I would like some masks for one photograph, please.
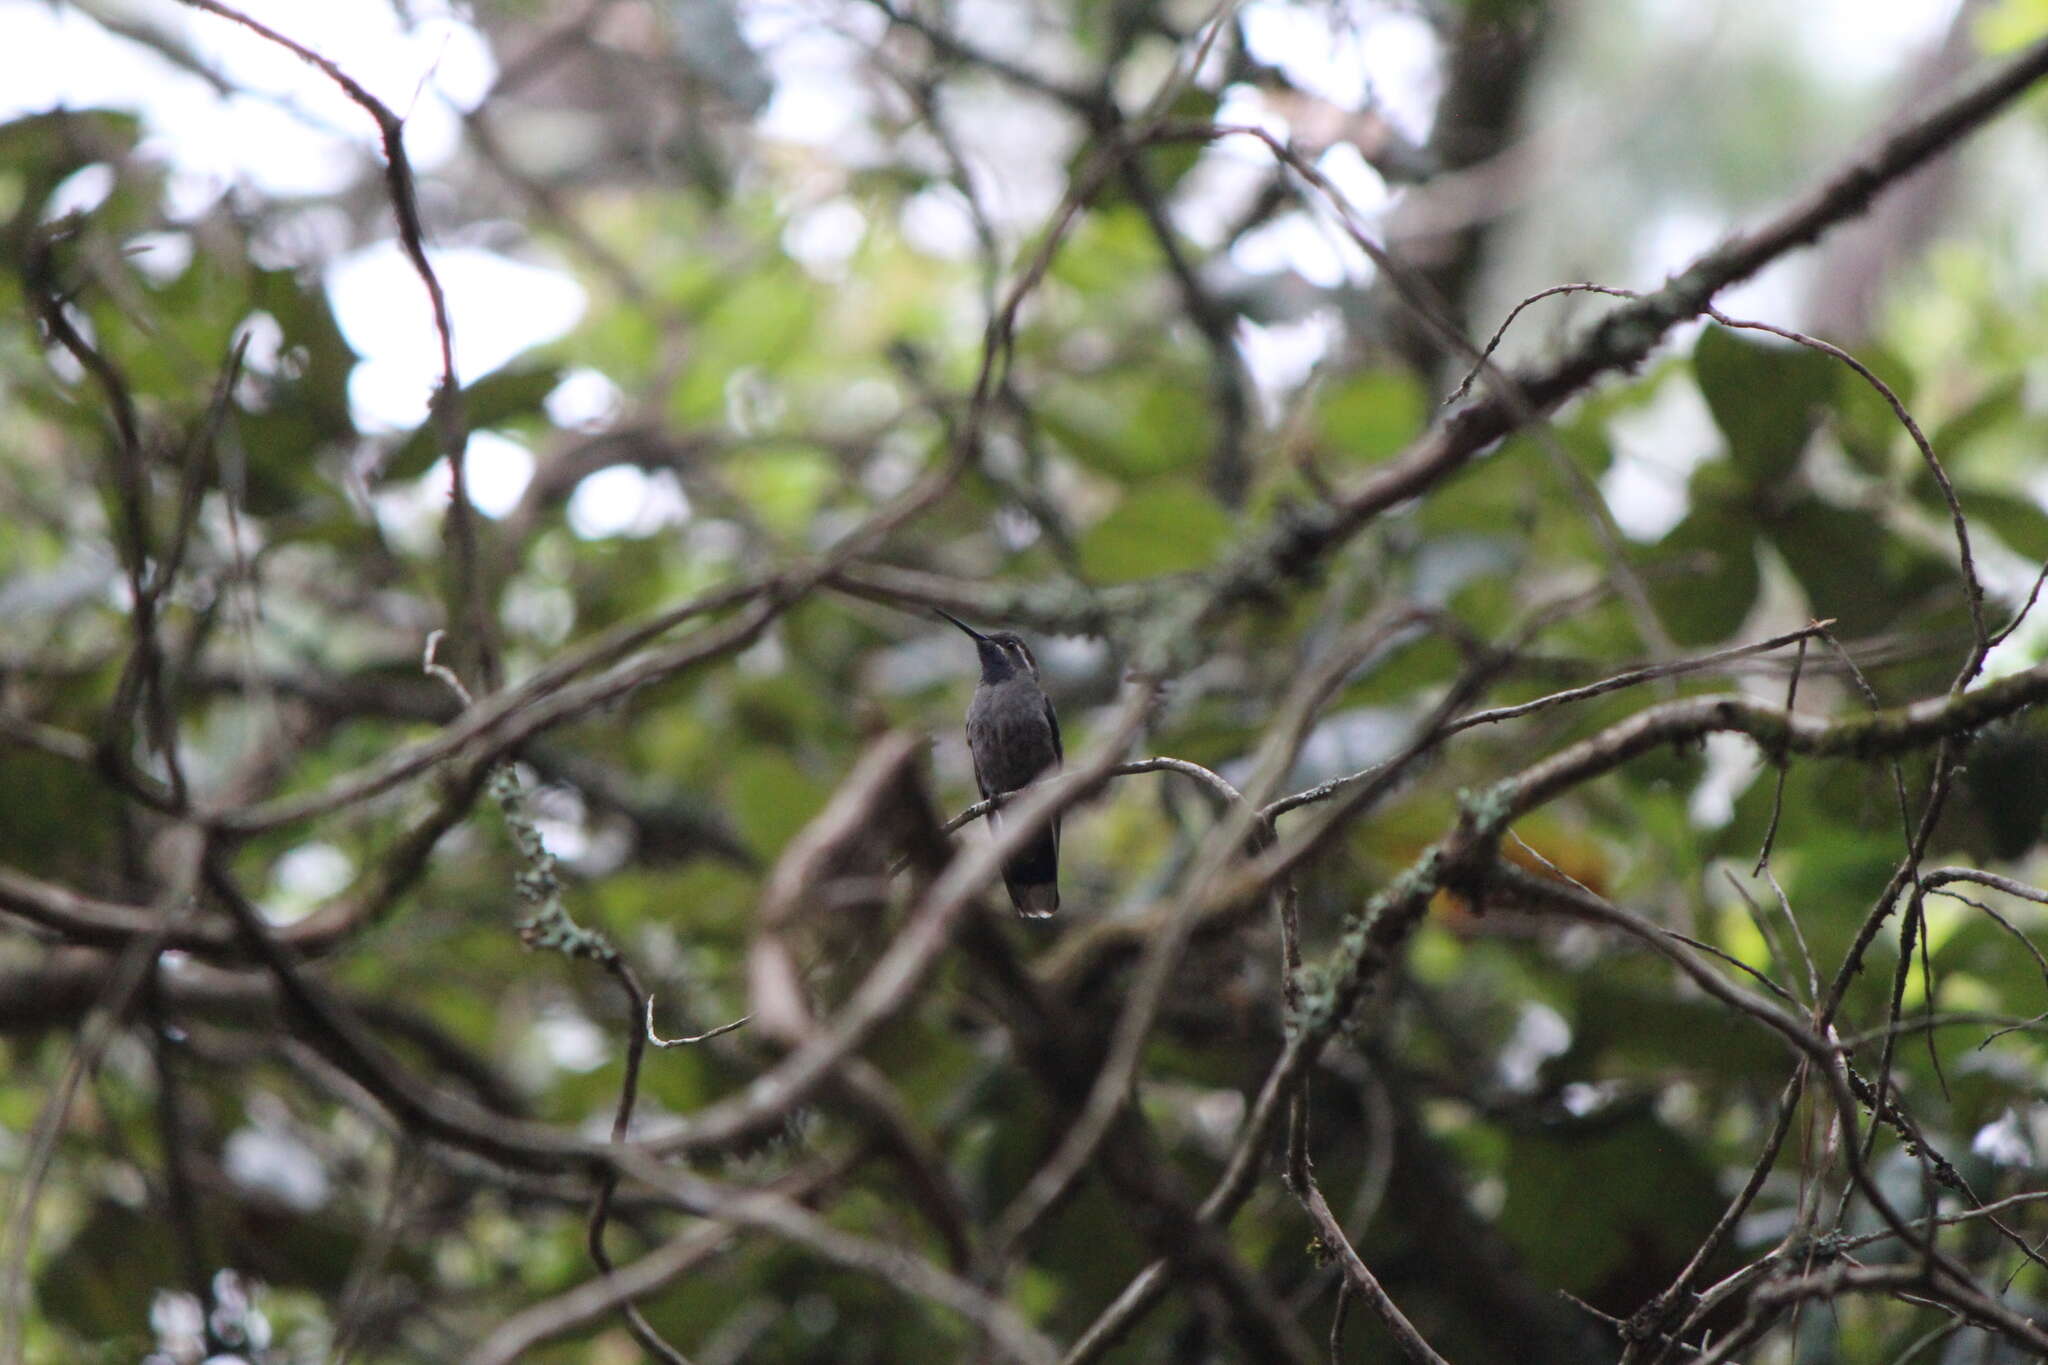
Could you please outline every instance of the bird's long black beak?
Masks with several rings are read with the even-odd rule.
[[[986,637],[949,613],[935,607],[931,609],[940,617],[950,622],[978,642],[986,642]]]

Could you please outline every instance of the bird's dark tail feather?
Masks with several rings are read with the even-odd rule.
[[[1057,880],[1058,852],[1058,831],[1056,825],[1043,831],[1005,865],[1003,872],[1004,883],[1019,915],[1025,918],[1043,918],[1051,916],[1059,907]]]

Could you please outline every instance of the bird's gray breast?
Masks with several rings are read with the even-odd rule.
[[[977,689],[968,711],[966,732],[978,779],[989,793],[1007,792],[1026,785],[1055,763],[1057,755],[1042,693],[1029,679],[1020,677]]]

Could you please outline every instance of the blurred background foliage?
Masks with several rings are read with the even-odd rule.
[[[1140,118],[1212,10],[1171,0],[987,0],[942,4],[497,0],[445,10],[407,3],[377,21],[441,46],[385,96],[445,135],[421,157],[420,196],[437,262],[514,266],[453,291],[486,583],[510,677],[713,585],[826,547],[943,455],[975,375],[989,310],[1090,158],[1090,116]],[[454,703],[417,663],[444,610],[448,471],[424,412],[432,367],[369,372],[427,336],[416,281],[394,266],[390,209],[360,111],[316,103],[317,77],[251,69],[209,18],[163,3],[0,6],[17,62],[107,61],[146,74],[126,97],[19,106],[0,133],[0,865],[116,901],[157,900],[152,818],[115,795],[93,763],[129,644],[108,402],[34,326],[40,290],[58,292],[133,394],[154,521],[173,523],[229,351],[248,346],[210,457],[184,572],[163,610],[186,771],[222,803],[314,789],[443,723]],[[1019,317],[1014,368],[969,475],[875,556],[866,591],[814,593],[739,657],[664,682],[533,742],[521,763],[580,917],[613,937],[656,992],[664,1032],[696,1031],[746,1011],[743,959],[765,873],[883,723],[928,731],[941,807],[974,797],[959,725],[973,660],[921,595],[1031,635],[1076,752],[1099,722],[1145,622],[1118,615],[1118,586],[1170,583],[1404,447],[1468,368],[1422,332],[1327,212],[1245,138],[1159,147],[1105,182]],[[1239,775],[1279,696],[1356,620],[1410,602],[1451,623],[1403,632],[1346,679],[1305,744],[1288,791],[1385,759],[1461,670],[1468,643],[1505,644],[1533,612],[1607,585],[1538,634],[1485,698],[1492,705],[1829,618],[1845,652],[1806,650],[1798,700],[1817,713],[1865,706],[1845,656],[1887,705],[1944,692],[1970,639],[1945,502],[1891,410],[1846,367],[1768,336],[1707,326],[1373,526],[1319,574],[1198,642],[1139,746]],[[1176,119],[1259,124],[1290,137],[1481,341],[1520,297],[1569,279],[1642,289],[1802,186],[1919,94],[2048,28],[2039,0],[1902,6],[1247,0],[1172,104]],[[1748,1171],[1787,1071],[1784,1054],[1634,949],[1444,900],[1313,1086],[1317,1170],[1390,1293],[1453,1361],[1595,1359],[1614,1339],[1556,1290],[1623,1317],[1670,1281]],[[143,1030],[121,1033],[74,1099],[34,1202],[25,1345],[30,1361],[198,1360],[200,1281],[222,1346],[251,1361],[450,1361],[516,1309],[587,1279],[581,1201],[453,1161],[396,1132],[285,1030],[248,977],[187,964],[176,971],[179,1126],[199,1198],[199,1276],[169,1231],[158,1061]],[[2001,624],[2045,557],[2048,108],[2038,96],[1858,223],[1723,300],[1727,313],[1821,333],[1890,382],[1947,463]],[[318,969],[421,1072],[527,1115],[603,1131],[630,1020],[600,974],[520,948],[503,824],[483,806],[441,839],[417,885]],[[1720,740],[1645,758],[1545,809],[1517,830],[1537,858],[1803,993],[1804,974],[1751,867],[1774,816],[1777,769]],[[1898,1047],[1895,1084],[1984,1199],[2039,1187],[2048,1132],[2038,1032],[2048,982],[2036,960],[1971,905],[1937,899],[1906,1003],[1941,1024]],[[958,1322],[769,1240],[748,1237],[643,1304],[694,1360],[882,1362],[949,1358],[969,1345]],[[1060,1131],[965,972],[951,973],[870,1047],[978,1212],[1003,1207]],[[1144,1065],[1140,1104],[1188,1184],[1205,1188],[1279,1040],[1277,945],[1262,923],[1196,949]],[[1006,934],[1093,1019],[1114,1019],[1120,971],[1057,972],[1177,883],[1214,816],[1192,789],[1137,776],[1066,822],[1062,918]],[[1310,950],[1451,821],[1455,797],[1642,707],[1641,688],[1465,733],[1306,875],[1300,911]],[[1883,764],[1793,763],[1772,863],[1825,980],[1904,847],[1893,775]],[[17,1183],[108,962],[11,930],[0,942],[0,1167]],[[438,792],[408,789],[244,844],[235,866],[284,925],[370,879]],[[2039,875],[2048,735],[2025,719],[1981,734],[1928,857]],[[1084,1329],[1147,1256],[1124,1206],[1088,1179],[1039,1235],[1010,1299],[1062,1341]],[[944,1253],[854,1125],[818,1111],[723,1173],[763,1181],[829,1157],[832,1222]],[[1322,1332],[1336,1284],[1273,1180],[1230,1227],[1237,1252]],[[311,186],[193,139],[154,96],[193,83],[247,115],[252,147],[281,116],[313,129]],[[1894,1302],[1812,1313],[1772,1360],[1888,1362],[1941,1319]],[[767,1052],[745,1033],[649,1059],[642,1115],[684,1114],[742,1085]],[[1179,1298],[1141,1322],[1115,1360],[1237,1359],[1199,1310]],[[828,1007],[878,952],[887,924],[818,927],[805,968]],[[1537,303],[1505,338],[1504,362],[1547,356],[1612,301],[1583,293]],[[1726,1255],[1753,1255],[1783,1232],[1800,1189],[1797,1138]],[[1783,700],[1788,649],[1650,688],[1656,699],[1735,687]],[[1845,1033],[1881,1024],[1896,950],[1887,934],[1851,997]],[[624,1362],[638,1349],[607,1319],[531,1358]],[[1912,1158],[1885,1144],[1877,1166],[1903,1209],[1925,1201]],[[2048,636],[2028,625],[1993,656],[1994,673],[2038,661]],[[645,1245],[663,1216],[627,1208],[614,1239]],[[2018,1264],[2009,1302],[2038,1308],[2048,1281]],[[467,95],[445,78],[465,51],[485,74]],[[1354,1312],[1351,1359],[1387,1349]],[[2041,910],[1990,895],[2024,933]]]

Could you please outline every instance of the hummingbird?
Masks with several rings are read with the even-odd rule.
[[[946,612],[937,613],[974,639],[979,658],[980,678],[967,711],[966,734],[979,791],[984,800],[1016,791],[1059,765],[1064,759],[1059,726],[1053,705],[1040,686],[1038,666],[1028,646],[1012,631],[983,634]],[[1018,913],[1025,918],[1047,918],[1058,909],[1057,872],[1060,824],[1057,816],[1003,868],[1004,883]],[[992,810],[987,816],[993,827],[999,816]]]

